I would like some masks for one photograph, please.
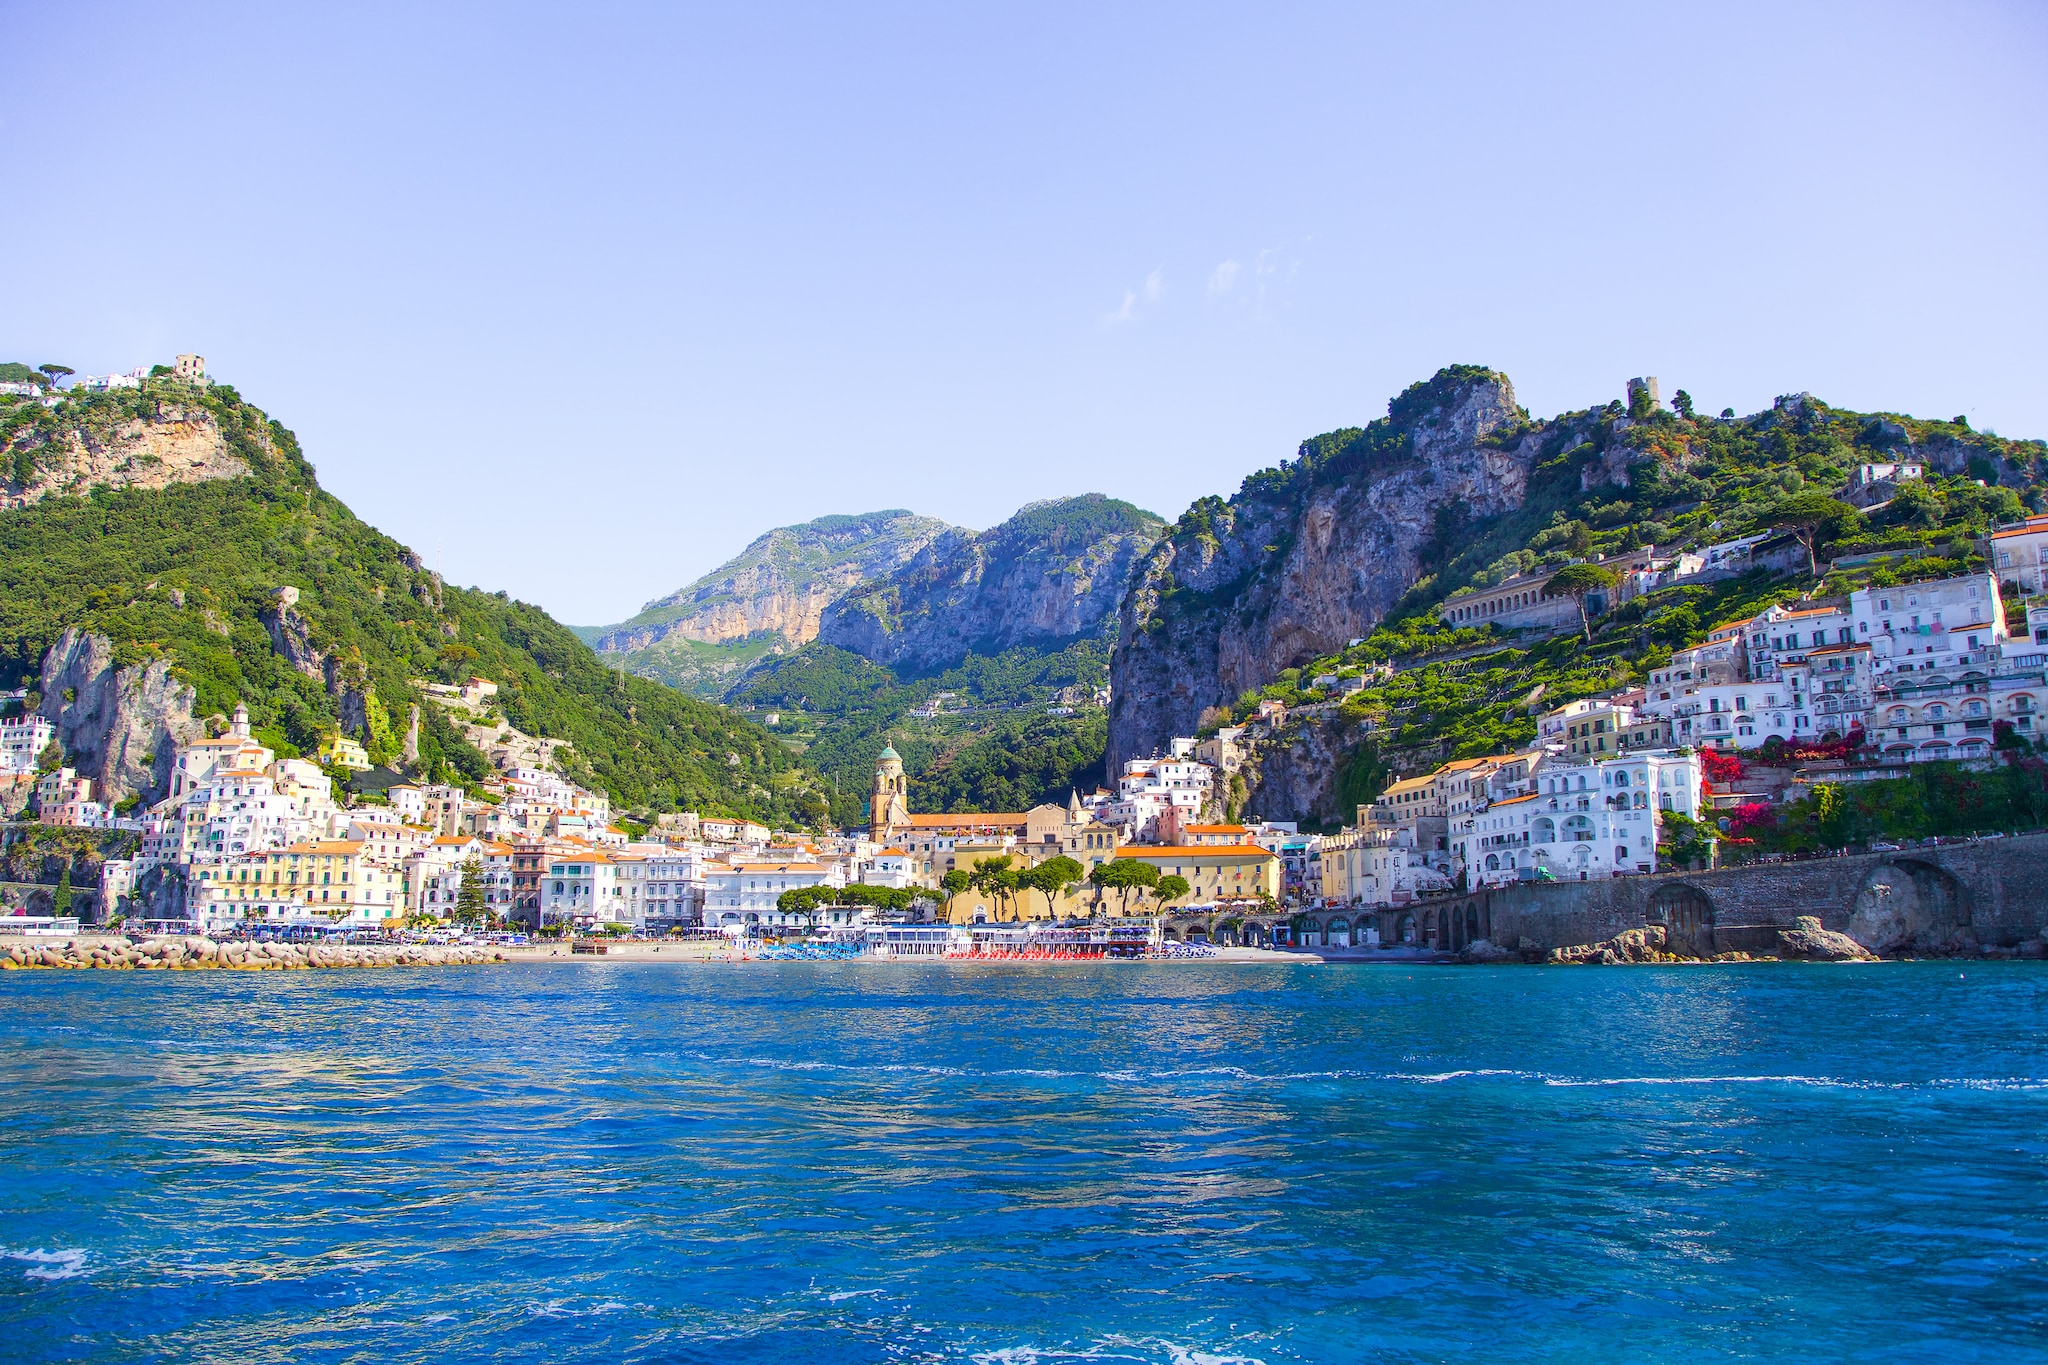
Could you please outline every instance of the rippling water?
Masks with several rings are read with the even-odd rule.
[[[0,978],[0,1148],[11,1179],[0,1229],[0,1355],[12,1360],[379,1361],[1126,1361],[1149,1362],[1693,1359],[2042,1360],[2048,1338],[2048,970],[2029,964],[1580,969],[1075,964],[1067,967],[594,964],[283,975],[12,973]]]

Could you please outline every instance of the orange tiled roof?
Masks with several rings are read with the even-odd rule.
[[[1278,859],[1278,855],[1257,845],[1243,844],[1239,845],[1127,846],[1116,851],[1117,858],[1185,858],[1189,859],[1240,856]]]

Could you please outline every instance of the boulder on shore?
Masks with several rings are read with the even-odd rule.
[[[1663,926],[1653,925],[1623,931],[1603,943],[1551,949],[1545,959],[1546,963],[1566,965],[1616,965],[1680,960],[1677,956],[1666,951],[1666,934]]]
[[[1817,961],[1877,961],[1877,956],[1847,935],[1821,929],[1817,917],[1803,916],[1795,920],[1795,929],[1778,931],[1779,957]]]

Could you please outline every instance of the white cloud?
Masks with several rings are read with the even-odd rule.
[[[1210,278],[1208,287],[1211,293],[1218,294],[1228,293],[1233,287],[1242,268],[1240,264],[1234,260],[1225,260],[1216,266]]]
[[[1155,304],[1162,298],[1165,290],[1164,269],[1163,265],[1151,271],[1138,290],[1125,292],[1121,306],[1103,318],[1105,325],[1119,325],[1137,320],[1140,315],[1140,304],[1150,305]]]

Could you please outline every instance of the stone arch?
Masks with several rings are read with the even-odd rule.
[[[1645,908],[1645,924],[1663,926],[1668,942],[1674,949],[1687,950],[1698,956],[1711,956],[1715,951],[1715,934],[1716,910],[1711,898],[1701,888],[1685,883],[1677,883],[1660,888],[1652,894]]]
[[[1933,863],[1914,858],[1889,859],[1869,872],[1852,903],[1847,933],[1875,953],[1968,951],[1977,945],[1972,926],[1972,903],[1967,889],[1953,874]]]
[[[1465,908],[1465,939],[1468,944],[1486,938],[1488,930],[1477,904],[1468,902]]]
[[[1418,942],[1416,917],[1412,914],[1404,912],[1399,918],[1397,924],[1397,943],[1413,946]]]

